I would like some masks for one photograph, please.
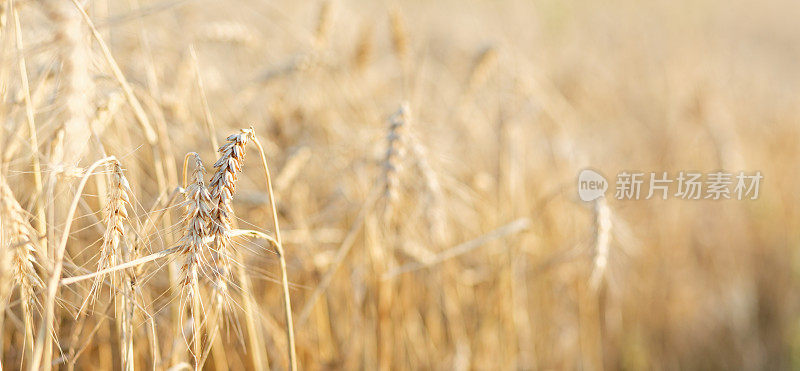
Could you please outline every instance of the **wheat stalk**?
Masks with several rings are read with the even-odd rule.
[[[253,132],[253,142],[258,148],[264,171],[270,203],[270,211],[275,229],[275,234],[274,245],[278,254],[281,272],[281,280],[285,315],[288,353],[290,370],[295,371],[298,369],[294,333],[294,329],[292,311],[285,254],[283,247],[274,193],[269,169],[266,158],[265,152],[261,143]]]
[[[610,246],[612,223],[612,218],[611,211],[604,197],[600,197],[594,203],[594,239],[595,243],[594,248],[594,264],[590,279],[591,287],[598,288],[605,276],[608,263]]]
[[[34,116],[34,110],[30,92],[28,77],[27,67],[23,51],[24,49],[19,15],[13,1],[9,1],[9,4],[12,8],[12,12],[15,32],[16,48],[18,59],[18,67],[24,96],[27,126],[32,152],[31,156],[33,169],[34,186],[37,194],[36,211],[35,225],[37,233],[41,236],[47,236],[45,208],[43,201],[43,190],[41,166],[39,158],[39,144]],[[40,244],[40,248],[47,247],[47,242],[45,238]]]

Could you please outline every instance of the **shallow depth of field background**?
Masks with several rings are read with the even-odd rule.
[[[387,362],[391,369],[790,369],[800,367],[799,255],[800,93],[800,3],[788,0],[748,1],[413,1],[383,2],[335,0],[329,3],[255,0],[121,1],[91,0],[85,6],[154,125],[161,125],[158,142],[169,150],[167,187],[157,185],[150,148],[95,42],[88,66],[92,78],[85,95],[93,118],[111,112],[110,118],[94,129],[106,152],[120,158],[136,197],[136,213],[141,218],[161,192],[176,187],[184,153],[197,150],[209,169],[215,160],[196,74],[200,75],[218,140],[251,125],[264,142],[274,175],[284,181],[276,190],[287,255],[299,364],[304,369],[375,369]],[[760,171],[764,176],[758,201],[609,200],[613,221],[608,270],[599,288],[589,284],[595,250],[592,206],[577,199],[577,173],[588,166],[612,179],[621,171]],[[43,169],[50,173],[49,149],[65,113],[59,39],[46,2],[18,1]],[[11,21],[2,28],[0,56],[0,150],[18,146],[3,163],[3,172],[22,206],[33,210],[31,159]],[[404,132],[419,141],[443,191],[435,205],[414,162],[404,163],[394,221],[383,223],[379,202],[367,202],[372,189],[380,189],[389,118],[406,100],[412,114]],[[239,241],[252,282],[251,294],[259,308],[259,336],[272,369],[286,369],[285,339],[277,257],[256,241]],[[59,292],[57,339],[64,351],[90,343],[76,364],[77,369],[119,368],[116,329],[103,313],[88,315],[76,336],[75,311],[89,287],[78,285]],[[160,370],[186,359],[171,307],[176,304],[163,261],[145,266],[146,311],[156,322]],[[240,226],[270,232],[272,228],[258,155],[249,152],[233,204]],[[376,296],[384,271],[409,263],[430,262],[438,253],[521,219],[529,227],[427,267],[390,279],[391,305],[388,313],[378,313]],[[93,270],[101,231],[91,215],[103,209],[90,185],[68,246],[68,263]],[[327,288],[304,318],[301,313],[366,203],[367,222]],[[229,369],[253,369],[246,326],[239,322],[222,339]],[[20,363],[19,319],[5,319],[3,365],[10,370]],[[150,369],[153,361],[145,315],[138,313],[136,369]],[[77,165],[86,166],[103,156],[88,135],[65,133],[65,140],[83,152]],[[180,229],[161,228],[151,238],[151,253],[169,247]],[[56,221],[71,196],[68,186],[55,200]],[[219,369],[213,353],[205,367]],[[377,253],[389,267],[373,264]],[[11,300],[8,317],[19,315]]]

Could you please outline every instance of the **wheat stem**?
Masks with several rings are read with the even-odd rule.
[[[281,280],[283,293],[287,338],[287,342],[290,365],[290,370],[297,371],[297,363],[295,345],[294,330],[292,317],[291,302],[286,265],[285,254],[282,243],[275,199],[269,170],[265,154],[263,147],[257,137],[253,134],[253,141],[258,148],[264,170],[270,203],[271,213],[275,230],[275,246],[279,257],[281,273]]]

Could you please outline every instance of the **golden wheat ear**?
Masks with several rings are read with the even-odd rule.
[[[103,237],[97,268],[98,272],[118,265],[123,262],[123,247],[126,230],[125,226],[128,222],[128,208],[131,204],[130,199],[130,187],[119,162],[115,160],[111,166],[111,180],[108,192],[107,202],[105,206],[103,223],[106,227]],[[87,306],[96,302],[101,287],[107,275],[101,274],[94,278],[89,294],[80,307],[78,314],[83,313]],[[120,272],[115,272],[110,275],[110,289],[113,293],[119,282]]]
[[[195,369],[201,369],[203,356],[202,337],[202,330],[205,322],[200,291],[198,270],[206,264],[204,256],[207,249],[206,239],[208,235],[211,222],[211,197],[204,180],[205,170],[202,161],[197,153],[187,154],[187,161],[190,156],[194,158],[195,164],[191,183],[186,185],[185,200],[185,224],[183,236],[179,242],[179,253],[184,260],[181,270],[180,295],[181,308],[188,303],[191,317],[193,330],[191,352],[194,359]],[[182,326],[183,321],[179,321],[179,326]]]
[[[245,155],[245,147],[254,134],[251,129],[241,129],[239,133],[230,135],[219,149],[220,156],[214,165],[216,170],[210,182],[211,206],[211,221],[208,234],[213,238],[210,249],[213,268],[214,294],[214,305],[217,312],[221,313],[230,307],[229,281],[231,283],[231,251],[232,247],[229,234],[232,229],[232,221],[235,216],[231,205],[238,178],[238,173],[241,172]]]

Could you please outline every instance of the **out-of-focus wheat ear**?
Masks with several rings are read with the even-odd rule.
[[[386,138],[387,142],[387,148],[382,165],[383,170],[382,175],[383,185],[384,183],[383,198],[384,205],[383,216],[385,222],[391,219],[395,205],[399,199],[400,185],[400,177],[402,170],[406,147],[406,132],[407,122],[410,116],[410,109],[407,102],[403,102],[397,112],[390,117],[388,133]]]
[[[387,137],[387,148],[383,163],[383,195],[382,199],[383,207],[382,213],[383,227],[378,229],[375,218],[368,219],[366,225],[367,234],[371,242],[368,243],[375,276],[379,278],[392,263],[392,255],[380,248],[381,241],[377,235],[378,231],[387,231],[395,218],[395,209],[398,204],[401,185],[401,178],[405,160],[405,152],[408,145],[407,132],[411,114],[408,102],[403,102],[397,112],[389,118],[389,131]],[[389,369],[391,365],[393,346],[390,318],[393,298],[393,283],[388,280],[384,281],[378,278],[374,283],[375,306],[377,311],[376,337],[378,369],[383,370]],[[390,244],[397,242],[394,235],[389,235]]]
[[[216,131],[212,113],[209,106],[206,94],[205,87],[202,77],[196,52],[193,46],[190,45],[189,52],[195,74],[197,87],[200,95],[205,121],[205,125],[213,150],[216,150],[219,146],[216,135]]]
[[[466,81],[465,88],[465,95],[470,95],[479,89],[486,81],[495,65],[497,64],[498,54],[496,47],[490,45],[485,47],[478,52],[473,61],[470,72]]]
[[[394,53],[400,62],[404,66],[408,63],[409,53],[409,37],[406,28],[405,22],[399,8],[395,7],[389,11],[389,19],[392,45]]]
[[[324,0],[321,1],[318,13],[315,31],[315,47],[318,49],[323,49],[328,43],[333,22],[333,9],[334,5],[332,0]]]
[[[46,13],[54,25],[56,43],[59,48],[58,58],[61,64],[61,73],[63,84],[57,97],[64,110],[64,115],[51,141],[51,154],[50,163],[61,169],[64,165],[76,165],[86,150],[85,139],[90,137],[89,119],[92,109],[93,84],[89,70],[91,65],[90,46],[85,27],[81,20],[81,15],[72,4],[66,1],[50,0],[43,2]],[[57,181],[58,171],[52,171],[46,186],[47,199],[55,199],[54,195],[65,186]],[[52,366],[52,343],[49,338],[44,343],[42,359],[34,359],[34,365],[40,361],[45,369]],[[53,208],[49,208],[48,213],[49,223],[55,223]],[[56,238],[51,228],[48,238]],[[53,251],[47,251],[50,256]]]
[[[56,33],[56,42],[59,47],[59,57],[61,64],[63,80],[62,92],[57,96],[61,97],[65,115],[62,126],[58,130],[69,135],[60,134],[56,136],[60,141],[53,146],[53,156],[52,161],[57,164],[64,163],[75,165],[86,150],[85,139],[90,137],[89,123],[92,109],[93,84],[89,68],[92,64],[89,35],[78,10],[69,1],[61,1],[49,0],[44,2],[47,14],[55,25]]]
[[[202,161],[197,153],[191,153],[195,160],[195,164],[191,183],[187,185],[185,196],[185,226],[183,236],[179,243],[181,256],[184,260],[181,270],[181,306],[188,305],[193,324],[192,353],[196,370],[203,369],[201,360],[204,352],[202,345],[202,329],[205,322],[201,301],[198,270],[205,265],[204,253],[207,248],[207,244],[205,239],[208,235],[211,222],[211,197],[205,185],[205,170]]]
[[[444,196],[439,179],[439,177],[430,164],[427,151],[425,147],[416,136],[409,135],[409,145],[411,154],[424,182],[427,201],[425,204],[425,211],[429,220],[430,226],[430,231],[434,241],[438,244],[443,245],[447,243],[447,221]]]
[[[373,33],[374,29],[373,23],[367,22],[361,26],[352,59],[352,64],[356,71],[363,72],[372,60],[375,46]]]
[[[114,77],[117,81],[134,113],[135,116],[151,149],[153,156],[153,163],[155,170],[156,178],[158,182],[159,191],[166,191],[168,187],[164,167],[164,155],[158,144],[159,138],[141,104],[113,56],[105,42],[86,11],[78,0],[70,0],[79,13],[91,32],[91,34],[97,43]]]
[[[604,197],[601,197],[594,201],[594,257],[593,270],[590,279],[590,285],[597,290],[605,277],[609,258],[612,224],[612,218],[611,211]]]
[[[35,231],[28,222],[29,216],[17,201],[4,178],[0,176],[0,209],[3,215],[3,231],[9,235],[5,237],[8,242],[1,247],[5,250],[11,252],[9,258],[11,277],[14,286],[18,289],[21,303],[25,333],[25,357],[31,357],[33,348],[33,316],[31,308],[35,306],[35,290],[43,287],[43,283],[34,267],[36,260]]]
[[[497,49],[494,45],[489,45],[480,50],[477,55],[473,58],[471,67],[465,83],[464,84],[464,92],[462,99],[469,97],[479,90],[489,78],[497,63],[498,57]]]

